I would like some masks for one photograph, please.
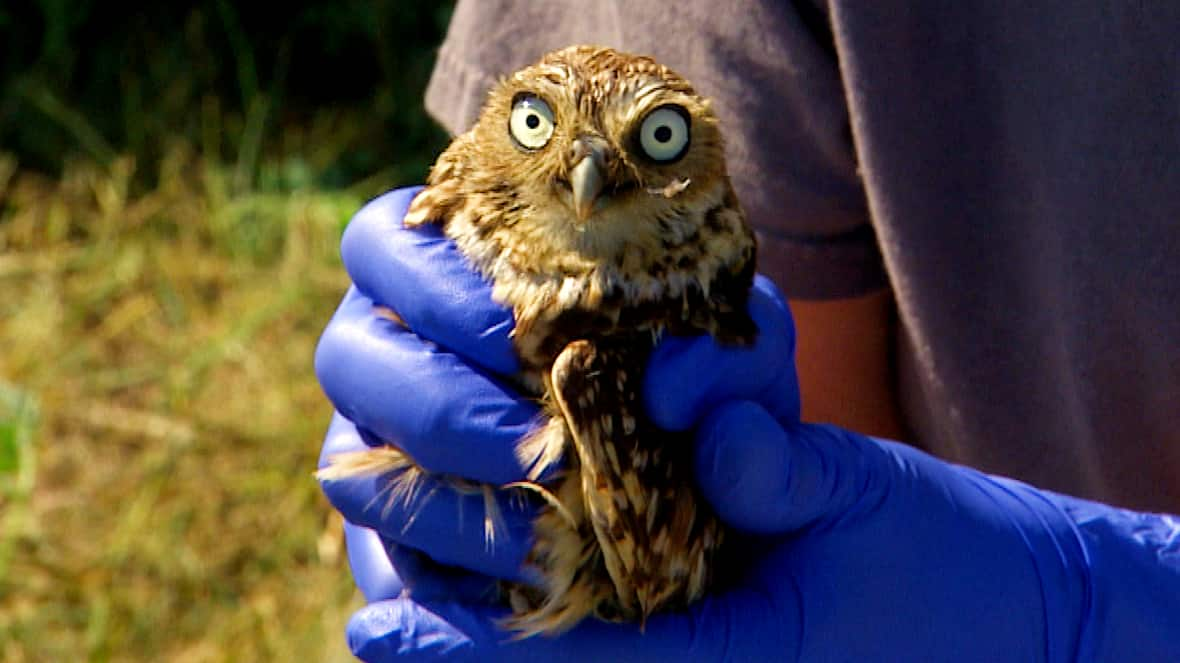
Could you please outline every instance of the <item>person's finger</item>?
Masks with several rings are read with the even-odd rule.
[[[403,581],[406,593],[416,601],[449,600],[477,603],[493,603],[503,599],[498,579],[462,568],[439,563],[423,552],[405,545],[392,543],[387,546],[390,561]]]
[[[835,427],[803,424],[783,426],[760,405],[749,401],[733,401],[719,406],[708,415],[697,432],[696,477],[703,495],[726,523],[743,531],[765,534],[785,533],[796,530],[823,518],[836,517],[858,504],[866,504],[880,489],[881,473],[874,474],[868,463],[880,455],[856,443],[854,437]]]
[[[341,249],[344,264],[355,285],[371,299],[396,311],[414,332],[438,343],[495,373],[512,374],[518,370],[518,362],[509,335],[515,325],[511,311],[492,300],[490,285],[477,274],[451,241],[434,225],[411,229],[404,228],[401,222],[410,203],[420,188],[397,189],[370,202],[356,214],[343,235]]]
[[[354,580],[367,601],[372,602],[394,598],[402,593],[404,584],[398,572],[393,566],[385,545],[374,530],[345,522],[344,531],[347,553]]]
[[[355,613],[346,630],[351,651],[361,659],[371,663],[397,661],[468,661],[518,663],[561,661],[568,663],[683,661],[735,661],[792,660],[794,645],[800,637],[798,607],[786,593],[774,594],[758,591],[739,591],[708,598],[686,612],[658,614],[648,619],[645,625],[610,623],[590,618],[558,637],[540,636],[518,639],[499,625],[506,614],[505,609],[450,601],[416,602],[408,597],[369,605]]]
[[[749,311],[759,329],[757,341],[752,348],[723,347],[710,336],[687,337],[668,337],[658,345],[649,361],[644,383],[644,397],[648,415],[658,426],[670,430],[686,430],[696,425],[704,414],[723,401],[738,399],[757,402],[782,423],[798,421],[800,408],[799,392],[794,363],[795,332],[787,304],[769,279],[758,275],[750,295]]]
[[[537,506],[518,491],[494,489],[457,489],[453,480],[444,477],[424,476],[412,484],[398,484],[399,476],[362,476],[321,481],[321,486],[329,501],[353,524],[376,530],[383,538],[427,552],[436,561],[500,578],[528,581],[533,579],[523,564],[532,544],[532,522]],[[367,449],[367,445],[352,423],[339,418],[342,422],[331,427],[321,455],[321,467],[332,455]]]
[[[499,485],[523,479],[526,473],[515,453],[516,443],[538,425],[536,405],[518,397],[509,387],[471,367],[465,360],[401,328],[398,324],[373,312],[372,300],[350,289],[317,346],[315,367],[321,386],[338,411],[362,429],[398,446],[426,470]]]
[[[473,660],[471,651],[474,645],[468,635],[407,597],[371,603],[353,614],[346,628],[346,638],[350,651],[358,658],[367,663],[384,663],[403,660]]]

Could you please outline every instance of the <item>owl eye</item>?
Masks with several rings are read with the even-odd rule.
[[[639,146],[645,156],[657,162],[666,163],[674,161],[683,156],[689,144],[689,115],[685,109],[676,105],[666,105],[654,109],[642,121],[639,132]]]
[[[555,125],[554,115],[548,104],[539,97],[531,94],[524,94],[518,96],[514,101],[509,120],[509,132],[513,139],[522,147],[529,150],[535,150],[544,146],[549,140],[553,133]]]

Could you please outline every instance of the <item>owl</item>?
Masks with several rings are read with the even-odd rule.
[[[522,369],[516,384],[541,403],[545,421],[517,447],[530,480],[481,490],[525,491],[540,496],[529,563],[541,571],[541,586],[505,585],[503,591],[514,612],[505,625],[520,636],[561,632],[586,617],[642,622],[655,611],[680,608],[701,597],[711,585],[715,558],[726,537],[724,528],[693,486],[691,433],[660,430],[644,414],[641,389],[644,367],[656,343],[664,334],[709,334],[726,344],[752,344],[757,332],[745,306],[754,275],[755,241],[727,175],[720,126],[710,104],[682,77],[650,58],[593,46],[575,46],[551,53],[493,86],[475,127],[455,139],[434,164],[426,187],[411,203],[404,225],[440,224],[472,266],[493,284],[493,297],[515,312],[513,341]],[[424,472],[394,446],[335,457],[325,476],[383,472],[404,488]]]

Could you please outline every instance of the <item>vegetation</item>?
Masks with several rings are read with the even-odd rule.
[[[280,17],[223,0],[169,4],[44,0],[27,6],[0,6],[0,478],[0,661],[347,661],[342,626],[359,603],[345,562],[339,523],[311,476],[330,410],[311,372],[315,341],[348,283],[336,254],[340,231],[362,202],[383,190],[420,180],[445,139],[421,110],[421,96],[449,11],[432,3],[308,2],[289,4]]]

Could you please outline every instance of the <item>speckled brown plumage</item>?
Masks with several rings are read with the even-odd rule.
[[[514,342],[524,368],[518,382],[541,399],[549,422],[519,446],[519,455],[533,481],[550,475],[543,488],[549,502],[535,522],[536,542],[530,559],[545,575],[545,587],[506,587],[515,613],[507,625],[521,635],[562,631],[587,616],[641,621],[655,611],[683,606],[700,597],[710,584],[712,560],[724,538],[723,528],[692,486],[690,436],[659,430],[644,416],[640,394],[643,367],[659,335],[709,333],[728,343],[749,343],[757,332],[745,306],[754,268],[754,240],[727,177],[718,123],[708,103],[683,78],[648,58],[585,45],[554,52],[495,86],[475,127],[455,140],[436,162],[426,188],[413,202],[404,224],[438,223],[494,287],[494,297],[515,310]],[[412,463],[405,459],[355,463],[366,471],[403,468]]]

